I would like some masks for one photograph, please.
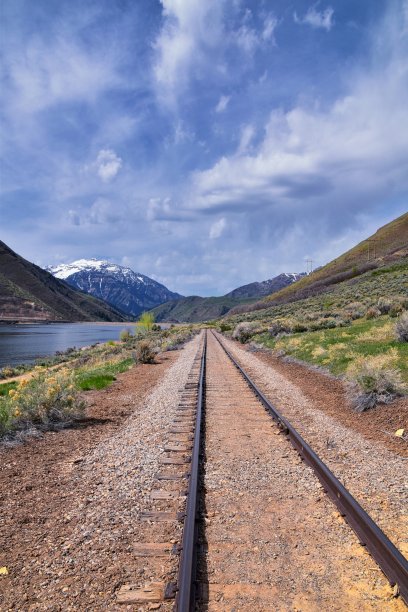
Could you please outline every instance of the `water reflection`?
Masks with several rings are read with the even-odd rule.
[[[22,363],[32,363],[38,358],[53,355],[57,351],[63,351],[70,347],[83,347],[99,342],[105,342],[111,340],[118,340],[122,329],[133,329],[131,324],[66,323],[60,324],[14,325],[0,325],[0,367]]]

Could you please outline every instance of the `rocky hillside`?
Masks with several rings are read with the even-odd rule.
[[[103,302],[79,291],[73,289],[64,282],[55,278],[48,272],[24,259],[13,251],[4,243],[0,241],[0,322],[75,321],[122,321],[126,318],[122,313]]]
[[[297,281],[304,276],[306,276],[306,273],[283,273],[273,278],[265,281],[251,283],[238,288],[225,295],[225,297],[230,297],[236,299],[248,299],[265,297],[278,291]]]
[[[303,273],[283,273],[276,277],[262,282],[255,282],[237,288],[225,295],[220,297],[207,297],[191,296],[166,303],[154,309],[153,312],[157,321],[162,322],[197,322],[206,321],[224,316],[237,306],[244,307],[248,306],[272,292],[277,291],[295,282],[305,274]]]
[[[72,286],[105,301],[129,315],[134,317],[145,311],[153,308],[170,300],[181,298],[179,294],[169,291],[165,286],[142,274],[135,272],[129,268],[114,264],[108,261],[93,259],[81,259],[69,264],[63,264],[46,268],[56,277],[64,280]]]

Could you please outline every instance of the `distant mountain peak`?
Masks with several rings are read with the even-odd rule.
[[[45,268],[55,276],[61,279],[65,279],[78,272],[87,271],[102,271],[116,273],[121,272],[125,274],[136,274],[142,281],[143,275],[133,272],[130,268],[122,266],[106,260],[101,260],[94,258],[87,259],[83,258],[67,264],[61,264],[54,266],[49,266]]]
[[[227,297],[242,299],[247,298],[259,298],[264,297],[273,293],[297,281],[307,274],[303,272],[301,273],[285,272],[273,278],[263,281],[250,283],[237,288],[227,294]]]
[[[88,259],[82,258],[70,263],[50,266],[46,269],[59,279],[64,280],[72,286],[104,300],[129,315],[136,316],[143,312],[170,300],[178,299],[182,296],[169,290],[163,285],[145,275],[138,272],[134,272],[131,268],[119,265],[106,260],[101,260],[94,258]]]

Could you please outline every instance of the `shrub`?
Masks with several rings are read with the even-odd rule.
[[[268,332],[273,338],[283,333],[291,333],[293,328],[293,322],[287,319],[278,319],[273,321],[271,325],[268,330]]]
[[[316,331],[324,329],[331,329],[337,327],[337,323],[336,319],[332,318],[321,318],[319,319],[311,322],[308,328],[312,331]]]
[[[372,319],[377,318],[381,315],[381,311],[378,308],[374,307],[369,307],[366,312],[366,319]]]
[[[142,340],[137,343],[135,353],[135,357],[137,361],[141,363],[148,364],[153,363],[155,359],[156,352],[151,342],[147,340]]]
[[[395,326],[395,333],[396,337],[399,342],[408,342],[408,312],[404,312],[399,318]]]
[[[130,332],[130,330],[126,329],[127,330],[122,330],[120,333],[120,339],[122,342],[126,342],[130,340],[132,336]]]
[[[332,318],[324,318],[322,321],[322,327],[326,329],[332,329],[336,327],[337,327],[337,323],[336,319]]]
[[[346,317],[344,318],[338,318],[336,322],[337,327],[345,327],[350,325],[352,320]]]
[[[364,315],[364,305],[359,302],[354,302],[347,305],[345,309],[347,314],[351,317],[352,321],[363,317]]]
[[[68,422],[82,414],[84,409],[84,403],[80,398],[75,388],[74,373],[66,368],[64,368],[50,376],[48,371],[38,372],[29,380],[23,380],[17,389],[11,389],[7,397],[1,401],[0,413],[0,421],[1,433],[5,433],[9,429],[19,429],[33,426],[48,426],[54,423]]]
[[[293,324],[292,328],[292,332],[295,333],[300,333],[305,332],[308,330],[307,326],[303,323],[299,321],[295,321]]]
[[[396,317],[398,316],[406,310],[407,310],[408,306],[407,304],[407,300],[403,298],[398,298],[394,300],[393,300],[389,311],[389,315],[392,317]]]
[[[233,332],[232,337],[242,343],[246,343],[253,336],[255,332],[255,326],[253,323],[249,323],[241,322],[235,328]]]
[[[154,315],[150,312],[143,312],[141,315],[137,324],[138,327],[145,331],[151,331],[154,323]]]
[[[221,333],[223,333],[232,329],[231,325],[228,324],[224,322],[221,322],[219,326],[219,329]]]
[[[12,377],[15,373],[13,368],[10,366],[6,366],[2,368],[1,373],[1,378],[8,378]]]
[[[359,392],[354,399],[354,405],[357,412],[361,412],[374,407],[378,404],[386,404],[391,402],[395,397],[404,395],[406,392],[406,386],[402,381],[401,375],[399,371],[392,367],[398,357],[397,351],[394,348],[387,353],[369,358],[360,357],[350,366],[349,371],[352,375],[359,389]]]
[[[304,317],[306,321],[313,321],[319,318],[320,316],[320,314],[316,312],[307,312]]]
[[[391,302],[388,298],[384,297],[380,297],[377,303],[377,306],[381,314],[388,314],[391,307]]]
[[[155,323],[152,326],[152,331],[161,331],[161,329],[160,325],[159,325]]]

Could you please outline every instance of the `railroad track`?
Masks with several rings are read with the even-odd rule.
[[[178,520],[182,526],[179,541],[171,550],[179,559],[177,579],[169,584],[154,583],[143,590],[125,590],[119,603],[161,602],[174,598],[174,609],[180,612],[198,609],[207,610],[268,610],[281,609],[279,589],[303,589],[305,600],[313,603],[312,582],[297,582],[297,576],[305,572],[305,566],[313,565],[309,550],[302,548],[302,537],[306,542],[312,531],[315,538],[330,539],[321,523],[309,519],[307,493],[297,491],[296,479],[302,479],[303,461],[311,468],[325,492],[391,583],[398,586],[402,598],[408,603],[408,564],[403,556],[293,427],[266,398],[233,357],[218,334],[205,331],[185,389],[181,393],[177,417],[169,434],[174,437],[166,446],[167,456],[162,460],[165,466],[181,468],[182,472],[157,475],[160,482],[181,482],[177,495],[185,493],[181,498],[181,513],[167,512],[147,512],[143,518],[152,521]],[[283,580],[277,589],[273,562],[281,552],[285,563],[290,559],[293,575],[291,585]],[[287,497],[269,491],[274,465],[278,484],[282,471],[289,470],[289,478],[285,478],[284,486],[288,493]],[[170,544],[140,544],[139,555],[169,554]],[[291,442],[302,461],[289,468],[285,467],[288,455],[284,454],[285,437]],[[280,541],[279,529],[289,531],[291,522],[297,521],[296,536],[288,551],[287,535]],[[200,476],[200,456],[203,452],[203,434],[204,412],[208,434],[205,440],[206,465]],[[353,572],[360,561],[356,558],[345,567],[346,580],[353,581]],[[159,490],[152,494],[157,499],[170,499],[171,493]],[[316,548],[317,559],[322,548],[320,543]],[[274,437],[275,425],[280,436]],[[329,564],[335,568],[335,560],[331,559]],[[310,476],[305,485],[310,487]],[[279,575],[287,570],[281,567]]]

